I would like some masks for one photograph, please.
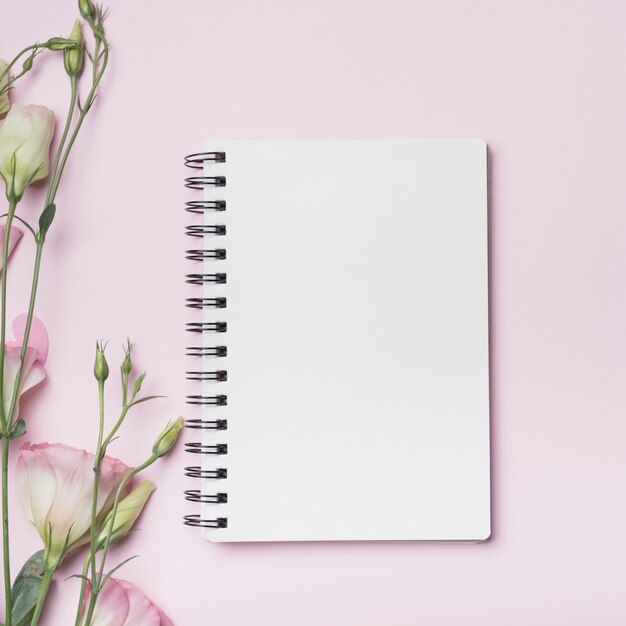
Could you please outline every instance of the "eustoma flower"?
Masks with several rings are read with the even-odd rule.
[[[46,107],[40,106],[26,106],[15,104],[10,109],[8,114],[0,126],[0,175],[5,181],[7,198],[12,202],[18,202],[22,197],[27,185],[47,177],[49,170],[49,158],[50,146],[54,132],[55,122],[54,113]]]
[[[54,569],[67,553],[74,548],[89,542],[92,500],[94,455],[66,445],[45,443],[36,445],[27,443],[22,446],[17,465],[15,478],[18,498],[26,516],[36,528],[44,543],[46,565]],[[116,492],[124,477],[131,469],[117,459],[105,455],[101,463],[97,508],[97,523],[99,527],[113,504]]]
[[[0,117],[9,111],[10,105],[9,95],[8,91],[9,79],[9,74],[7,70],[7,64],[4,60],[0,59],[0,75],[1,77],[4,73],[4,77],[0,78]]]
[[[92,626],[173,626],[173,622],[151,601],[136,587],[130,583],[110,577],[98,597],[90,624]]]

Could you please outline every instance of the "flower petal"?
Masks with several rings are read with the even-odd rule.
[[[42,321],[35,316],[33,316],[29,335],[28,346],[36,350],[37,358],[41,365],[45,364],[49,347],[49,342],[47,330]],[[21,347],[25,333],[27,317],[27,313],[22,313],[14,318],[12,325],[13,334],[15,338],[15,342],[8,342],[8,345],[18,345]]]
[[[43,381],[45,377],[45,372],[40,364],[35,362],[37,355],[36,351],[28,347],[25,353],[21,379],[16,403],[12,417],[12,423],[15,424],[19,416],[19,397],[29,389]],[[4,392],[4,403],[5,415],[9,412],[18,374],[21,364],[21,347],[7,344],[5,347],[4,370],[4,378],[3,382]]]
[[[127,581],[117,580],[118,584],[126,591],[129,602],[129,612],[124,626],[161,626],[160,610],[135,586]]]
[[[18,499],[27,518],[37,529],[41,537],[45,540],[48,512],[55,498],[57,491],[56,475],[52,466],[43,456],[37,453],[30,444],[26,443],[22,447],[16,466],[15,481]]]
[[[116,579],[110,578],[104,586],[98,597],[90,626],[125,626],[127,617],[130,609],[130,604],[126,590],[120,585]],[[88,594],[84,605],[87,606]]]
[[[17,244],[23,235],[23,231],[15,226],[12,226],[10,231],[9,240],[8,253],[8,257],[10,257]],[[4,239],[6,231],[6,225],[3,223],[0,227],[0,250],[4,243]],[[0,254],[0,270],[2,269],[3,263],[2,254]]]

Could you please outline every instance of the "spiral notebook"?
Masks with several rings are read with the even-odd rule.
[[[186,165],[198,169],[187,178],[189,223],[187,348],[190,386],[187,452],[198,462],[185,468],[190,484],[185,496],[199,508],[185,517],[186,524],[200,527],[205,538],[215,542],[357,540],[482,541],[490,535],[487,146],[479,139],[421,140],[214,140],[206,142],[205,151],[187,156]]]

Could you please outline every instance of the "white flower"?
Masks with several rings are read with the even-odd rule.
[[[0,175],[5,181],[9,201],[19,201],[28,185],[36,181],[44,179],[48,176],[50,146],[54,132],[55,122],[54,113],[46,107],[40,106],[26,106],[15,104],[10,108],[8,115],[0,125]]]

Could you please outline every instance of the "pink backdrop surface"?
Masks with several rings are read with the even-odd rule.
[[[108,30],[113,47],[110,73],[69,166],[45,258],[38,313],[50,330],[49,378],[24,406],[31,441],[60,441],[93,449],[96,435],[97,395],[91,371],[95,339],[110,339],[108,355],[113,366],[127,335],[137,343],[136,364],[148,372],[146,390],[169,396],[134,413],[110,452],[135,465],[145,458],[162,424],[185,409],[184,248],[185,201],[183,155],[200,148],[205,137],[264,138],[315,137],[357,138],[484,137],[491,149],[493,431],[493,538],[483,545],[337,544],[211,545],[181,524],[182,515],[196,510],[181,495],[193,483],[181,471],[190,461],[182,449],[146,473],[159,485],[136,534],[114,550],[111,564],[140,553],[121,574],[144,589],[180,625],[365,626],[426,624],[430,626],[623,625],[626,621],[626,333],[626,36],[626,4],[617,0],[474,0],[403,0],[129,1],[111,0]],[[75,12],[74,2],[33,0],[3,7],[1,55],[5,57],[34,40],[69,32]],[[15,95],[17,101],[48,104],[63,116],[69,94],[59,58],[47,58]],[[72,623],[78,583],[62,579],[80,570],[80,560],[69,558],[53,590],[47,626]],[[25,238],[12,261],[11,311],[23,311],[32,247]],[[14,572],[40,541],[12,497]],[[40,208],[33,193],[20,211],[32,219]],[[118,404],[112,392],[110,418]]]

